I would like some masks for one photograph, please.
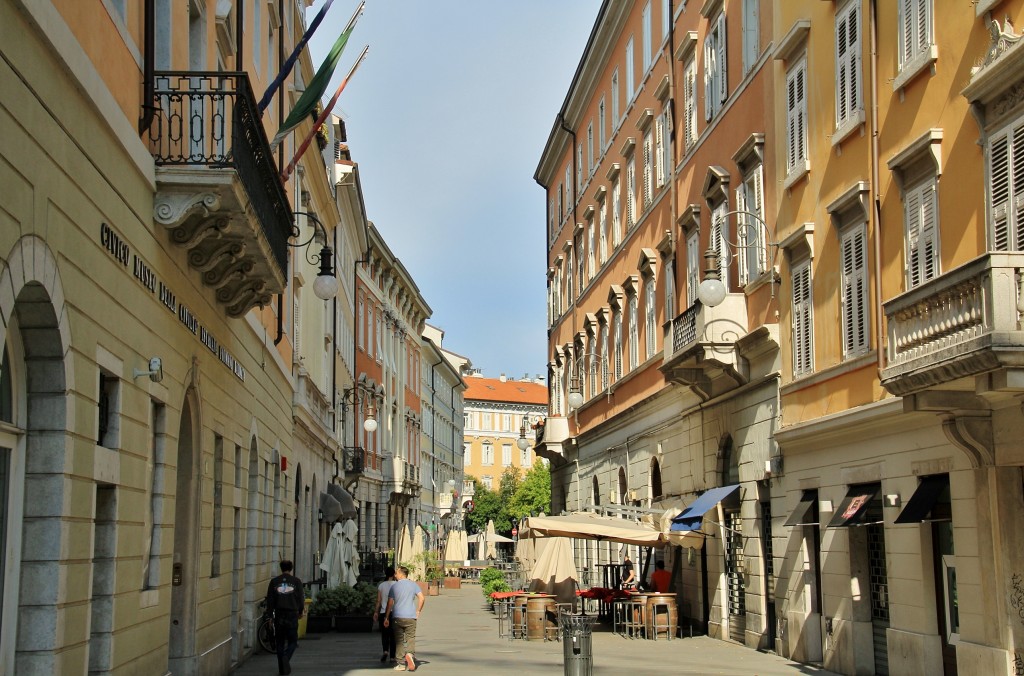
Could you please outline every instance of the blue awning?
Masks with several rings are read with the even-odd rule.
[[[701,529],[704,514],[713,508],[739,488],[738,484],[710,489],[700,496],[677,516],[672,519],[671,532],[697,531]]]

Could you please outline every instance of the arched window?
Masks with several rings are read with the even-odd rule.
[[[652,459],[651,463],[650,478],[650,492],[652,501],[660,499],[663,494],[662,484],[662,480],[659,461],[656,459]]]

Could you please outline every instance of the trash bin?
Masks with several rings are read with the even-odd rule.
[[[570,614],[564,613],[560,616],[565,676],[592,676],[592,628],[597,619],[595,615]]]

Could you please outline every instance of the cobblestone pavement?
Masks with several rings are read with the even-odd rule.
[[[556,641],[511,641],[498,637],[497,617],[485,606],[478,586],[465,585],[459,590],[443,589],[440,596],[428,597],[417,631],[417,673],[449,676],[507,674],[527,675],[564,673],[563,645]],[[801,674],[828,676],[830,672],[708,637],[683,638],[670,641],[632,640],[611,633],[607,626],[597,625],[592,636],[593,675],[598,676],[632,676],[672,674],[714,674],[774,676]],[[363,676],[393,673],[391,666],[380,664],[380,635],[376,633],[332,633],[308,634],[300,643],[292,662],[292,676]],[[234,676],[271,676],[277,673],[276,655],[257,653],[235,670]]]

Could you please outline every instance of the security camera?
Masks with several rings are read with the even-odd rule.
[[[133,378],[137,378],[141,376],[148,376],[153,382],[157,383],[161,382],[163,378],[162,363],[161,359],[158,357],[154,357],[149,360],[148,364],[149,370],[145,371],[137,369],[133,369]]]

